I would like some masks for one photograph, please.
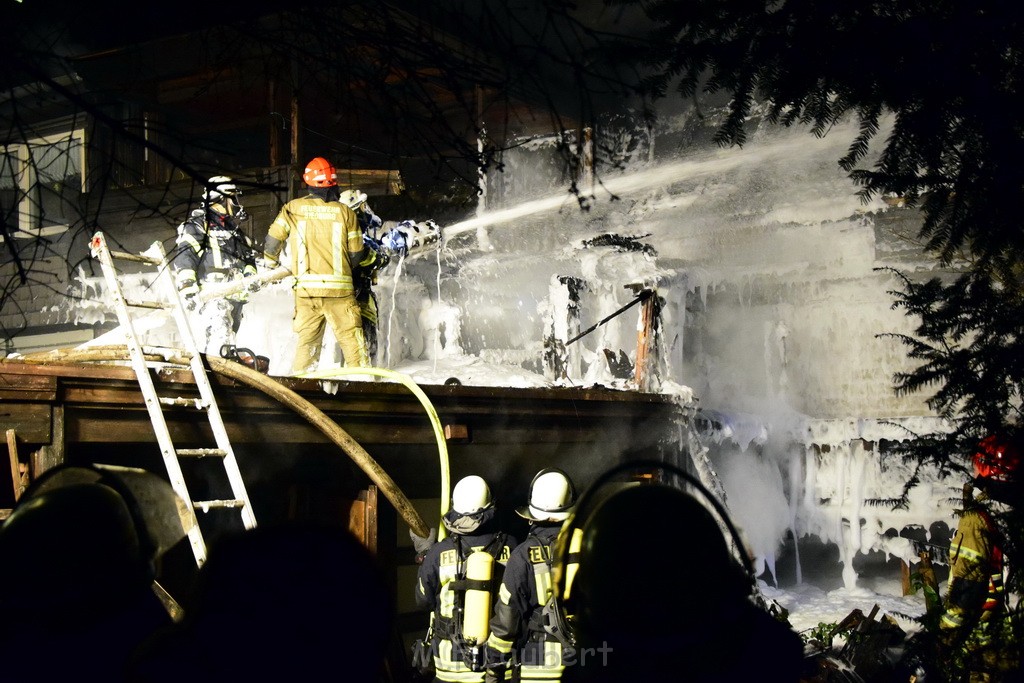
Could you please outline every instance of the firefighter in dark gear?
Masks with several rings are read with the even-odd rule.
[[[992,515],[993,506],[1015,485],[1015,474],[1021,460],[1016,445],[994,435],[982,439],[973,458],[975,478],[964,486],[963,508],[950,545],[947,591],[939,624],[941,646],[947,650],[947,659],[956,667],[968,671],[969,681],[999,681],[1007,670],[1016,667],[1019,651],[1007,613],[1003,582],[1004,565],[1001,534]]]
[[[309,188],[309,195],[295,199],[284,205],[269,230],[264,243],[264,256],[270,266],[275,266],[283,247],[287,244],[291,271],[295,278],[295,312],[292,329],[299,335],[293,365],[293,374],[299,374],[314,369],[319,360],[326,323],[330,325],[343,354],[345,367],[366,367],[370,365],[355,289],[354,273],[369,257],[354,212],[339,200],[340,195],[334,166],[321,156],[309,161],[302,178]]]
[[[571,518],[563,526],[553,552],[553,585],[561,620],[568,628],[576,656],[561,680],[608,683],[624,681],[713,683],[752,680],[769,671],[771,680],[795,683],[801,680],[804,647],[798,634],[756,602],[756,581],[743,541],[720,505],[703,486],[690,486],[701,494],[700,500],[674,478],[686,474],[659,462],[634,461],[610,470],[583,494]],[[657,553],[675,538],[687,549],[679,562]]]
[[[239,202],[241,193],[230,177],[218,176],[209,179],[201,208],[192,211],[190,217],[177,227],[176,245],[171,261],[178,290],[188,310],[195,311],[199,324],[196,336],[198,347],[208,355],[219,355],[221,347],[234,345],[234,338],[241,324],[242,308],[248,297],[247,290],[199,303],[199,295],[203,287],[214,284],[227,283],[256,274],[256,253],[249,239],[241,230],[241,224],[248,216]]]
[[[373,288],[377,281],[377,273],[390,263],[390,253],[381,245],[379,233],[383,224],[382,219],[374,213],[367,202],[367,195],[357,189],[350,189],[341,193],[340,200],[355,212],[367,251],[366,255],[355,272],[355,290],[361,313],[363,331],[371,364],[376,364],[378,344],[378,311],[377,298]]]
[[[441,520],[450,535],[427,549],[419,568],[415,596],[417,605],[430,610],[429,651],[433,661],[435,681],[480,682],[484,680],[483,659],[484,636],[479,630],[488,626],[491,606],[505,566],[516,543],[515,538],[496,528],[496,510],[489,486],[480,476],[470,475],[459,480],[453,490],[450,509]],[[475,576],[470,566],[479,557],[490,567],[489,576]],[[485,602],[478,601],[474,610],[473,591],[490,593]]]
[[[517,546],[509,559],[494,608],[486,650],[486,683],[495,683],[510,678],[523,681],[559,681],[565,667],[567,645],[549,630],[547,607],[552,594],[551,569],[551,547],[557,536],[562,523],[568,516],[575,502],[575,490],[569,477],[559,469],[542,469],[531,482],[528,505],[517,509],[518,514],[531,522],[527,539]]]

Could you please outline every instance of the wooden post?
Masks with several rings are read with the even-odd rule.
[[[924,597],[927,612],[931,612],[941,607],[941,599],[939,593],[939,588],[929,552],[923,551],[918,553],[920,564],[918,572]],[[901,573],[902,595],[910,595],[914,593],[914,588],[912,579],[913,573],[908,563],[904,559],[901,563]]]
[[[16,431],[13,429],[6,429],[6,440],[8,449],[13,490],[14,502],[17,503],[25,488],[23,483],[17,447],[17,442]]]
[[[593,131],[591,127],[582,128],[581,137],[582,146],[581,153],[581,166],[580,187],[578,188],[581,194],[586,194],[593,197],[594,191],[594,163],[595,163],[593,151]]]
[[[282,157],[282,136],[280,131],[285,127],[285,120],[282,114],[278,111],[276,102],[277,94],[276,81],[272,78],[268,83],[268,106],[270,111],[269,132],[269,166],[276,167],[281,165]]]
[[[921,562],[920,572],[924,594],[927,612],[929,613],[941,607],[941,601],[937,579],[931,561],[930,556],[928,552],[920,552],[919,555]]]
[[[638,391],[649,391],[653,383],[652,379],[654,375],[653,371],[656,366],[657,352],[655,344],[658,313],[657,295],[653,290],[643,289],[638,292],[638,296],[646,292],[647,296],[641,303],[640,319],[638,327],[638,336],[636,358],[634,370],[634,380]],[[635,290],[637,286],[629,286]]]
[[[64,407],[56,404],[51,411],[52,427],[51,444],[43,446],[31,454],[29,477],[34,480],[45,472],[64,463],[65,457],[65,430]]]

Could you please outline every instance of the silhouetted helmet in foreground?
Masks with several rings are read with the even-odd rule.
[[[659,462],[636,461],[610,470],[587,490],[562,528],[555,545],[552,560],[554,590],[563,610],[563,618],[577,643],[584,647],[607,641],[611,647],[649,637],[685,623],[703,623],[707,615],[721,609],[729,601],[746,601],[754,591],[754,574],[740,537],[718,502],[691,475]],[[696,485],[706,503],[682,488],[651,475],[658,472],[683,477],[691,490]],[[661,556],[670,544],[683,548],[680,562]]]
[[[115,607],[119,600],[131,601],[140,590],[147,590],[154,578],[154,560],[185,535],[177,511],[177,498],[167,482],[152,473],[124,468],[119,472],[92,467],[62,466],[48,471],[31,484],[0,530],[0,582],[9,588],[0,593],[0,611],[46,619],[48,614],[86,615]]]

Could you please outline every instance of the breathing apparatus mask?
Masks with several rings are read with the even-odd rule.
[[[235,228],[243,221],[247,219],[248,215],[240,203],[241,192],[229,177],[223,176],[217,176],[209,179],[206,191],[204,193],[204,205],[210,213],[214,215],[224,227]]]
[[[449,510],[442,518],[442,522],[448,531],[453,534],[462,535],[468,535],[483,527],[495,517],[496,510],[492,504],[487,507],[471,513],[461,513],[453,509]]]

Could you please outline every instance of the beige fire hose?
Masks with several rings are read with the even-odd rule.
[[[307,400],[273,379],[239,363],[212,356],[205,356],[210,368],[215,372],[257,389],[287,406],[302,416],[345,452],[378,487],[395,508],[400,516],[418,536],[427,537],[429,529],[409,500],[391,478],[363,447],[329,417]],[[43,365],[73,362],[86,362],[128,360],[129,354],[126,346],[97,346],[80,349],[61,349],[5,359],[1,362],[18,362]],[[146,348],[147,360],[160,361],[188,366],[189,362],[181,350]]]

